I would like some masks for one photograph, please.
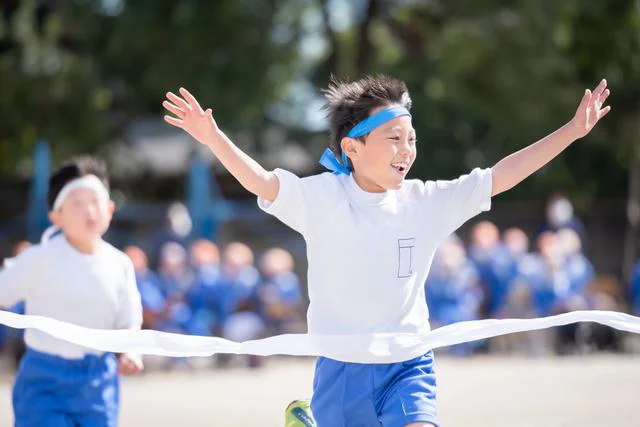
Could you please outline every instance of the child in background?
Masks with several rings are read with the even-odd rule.
[[[511,264],[510,282],[504,308],[497,314],[501,318],[530,318],[535,317],[535,311],[532,290],[525,278],[532,276],[538,269],[539,263],[538,256],[529,252],[530,244],[527,234],[520,228],[512,227],[503,232],[503,243],[509,255]],[[540,354],[544,343],[544,338],[545,331],[533,331],[528,334],[511,334],[492,338],[490,342],[491,351],[504,352],[514,352],[532,355]]]
[[[167,309],[165,321],[160,329],[167,331],[183,333],[189,333],[189,325],[192,317],[192,313],[190,308],[186,301],[187,295],[191,288],[194,278],[188,262],[188,256],[186,251],[182,245],[176,242],[166,242],[161,248],[158,267],[159,287],[166,300]]]
[[[149,268],[148,259],[144,251],[140,248],[136,246],[128,246],[123,250],[131,260],[134,268],[138,290],[140,292],[143,311],[143,327],[153,329],[161,329],[160,324],[166,316],[167,308],[167,302],[165,297],[160,290],[158,276]]]
[[[569,277],[570,283],[570,296],[575,297],[582,296],[586,288],[591,281],[595,279],[595,270],[592,264],[583,252],[582,242],[578,233],[573,228],[563,228],[557,232],[559,241],[564,255],[565,260],[564,265]],[[568,301],[567,311],[584,309],[584,305],[572,306]]]
[[[0,274],[0,305],[10,306],[23,299],[26,304],[26,314],[44,316],[90,328],[103,329],[139,329],[142,322],[142,310],[133,267],[128,257],[102,239],[109,226],[115,206],[109,197],[109,187],[105,166],[93,158],[83,157],[71,161],[61,166],[50,179],[48,201],[51,220],[60,234],[48,240],[52,233],[45,232],[42,243],[31,247],[16,258]],[[25,334],[27,351],[20,364],[13,390],[13,406],[16,427],[57,426],[116,426],[119,403],[118,373],[133,374],[141,371],[143,367],[140,356],[123,354],[118,356],[89,349],[53,337],[36,329],[28,329]]]
[[[217,308],[217,304],[216,300],[220,283],[221,270],[220,267],[220,253],[218,248],[213,242],[203,239],[199,239],[191,244],[189,252],[192,267],[194,270],[194,281],[190,289],[187,293],[185,299],[191,310],[192,315],[189,328],[191,333],[199,335],[210,335],[215,328],[218,321]]]
[[[500,239],[500,234],[496,225],[488,221],[482,221],[472,227],[472,240],[469,250],[469,256],[477,268],[480,277],[480,281],[485,291],[485,308],[489,317],[500,317],[500,313],[504,310],[512,279],[513,264],[511,255]]]
[[[425,285],[430,318],[432,325],[436,327],[443,326],[458,322],[478,319],[483,297],[482,290],[479,285],[478,273],[474,265],[467,257],[464,246],[457,236],[453,235],[441,244],[436,253],[433,264]],[[453,355],[462,356],[470,354],[478,346],[479,342],[471,342],[452,346],[449,350]]]
[[[502,238],[504,246],[508,253],[508,255],[511,260],[511,272],[512,280],[515,280],[524,268],[525,269],[534,262],[535,256],[529,252],[530,248],[530,242],[528,236],[522,229],[516,227],[512,227],[505,230]]]
[[[303,310],[302,297],[298,278],[294,272],[294,260],[290,253],[281,248],[271,248],[262,256],[260,267],[263,281],[258,292],[261,313],[269,330],[269,335],[288,333],[298,333],[302,332],[300,327]]]
[[[189,267],[187,251],[180,243],[170,241],[163,244],[160,250],[158,265],[158,273],[160,289],[167,298],[171,300],[182,301],[185,295],[192,285],[193,277]]]
[[[243,341],[258,338],[264,328],[264,324],[256,312],[257,306],[257,292],[260,281],[260,274],[254,266],[254,253],[246,244],[238,242],[232,242],[225,249],[223,254],[222,271],[220,281],[220,298],[219,296],[221,314],[222,336],[235,341]]]
[[[260,274],[254,266],[254,253],[246,244],[238,242],[231,242],[223,251],[222,268],[217,296],[220,327],[219,331],[224,338],[239,342],[258,338],[264,333],[265,325],[257,312],[258,306],[257,292],[260,284]],[[262,358],[250,354],[246,359],[248,366],[254,368],[262,365]],[[230,358],[223,355],[218,355],[218,362],[221,367],[229,362]]]

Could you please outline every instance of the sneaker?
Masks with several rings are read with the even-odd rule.
[[[318,427],[313,417],[310,406],[310,400],[295,400],[286,408],[285,415],[285,427]]]

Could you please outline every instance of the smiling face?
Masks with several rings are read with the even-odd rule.
[[[411,116],[401,116],[393,119],[376,128],[363,138],[357,139],[346,137],[341,140],[341,148],[347,155],[354,167],[354,178],[362,189],[369,192],[383,192],[387,190],[399,189],[416,158],[416,133],[412,126]],[[371,110],[371,115],[391,106],[385,106]]]

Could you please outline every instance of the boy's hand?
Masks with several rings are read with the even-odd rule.
[[[127,354],[120,354],[119,361],[119,365],[118,370],[119,374],[124,375],[133,375],[141,372],[144,368],[144,367],[141,355]]]
[[[610,93],[609,89],[606,88],[607,83],[604,78],[597,87],[592,92],[587,88],[574,117],[571,122],[576,132],[576,139],[584,137],[591,131],[598,121],[610,111],[611,106],[602,107]]]
[[[165,121],[170,124],[186,131],[195,139],[201,143],[205,144],[217,135],[219,130],[215,121],[212,116],[212,111],[210,108],[204,111],[194,96],[189,93],[186,89],[180,87],[179,91],[182,96],[182,98],[169,91],[166,95],[168,100],[163,101],[163,106],[169,111],[174,114],[177,118],[167,115],[164,116]]]
[[[207,146],[215,155],[220,162],[240,183],[246,189],[259,197],[271,202],[275,200],[279,190],[279,182],[276,174],[265,170],[262,166],[239,148],[220,130],[212,116],[212,109],[203,110],[195,98],[185,88],[180,88],[181,97],[169,92],[163,106],[176,116],[164,116],[165,120],[170,124],[184,130],[201,143]]]

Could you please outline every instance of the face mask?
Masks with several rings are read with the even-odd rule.
[[[548,208],[547,213],[547,218],[550,224],[554,226],[560,226],[567,223],[573,218],[573,208],[571,203],[566,199],[558,199],[551,204]]]
[[[172,232],[181,237],[185,237],[189,235],[192,229],[192,221],[188,211],[185,206],[179,205],[175,205],[170,207],[168,215],[169,222]]]

